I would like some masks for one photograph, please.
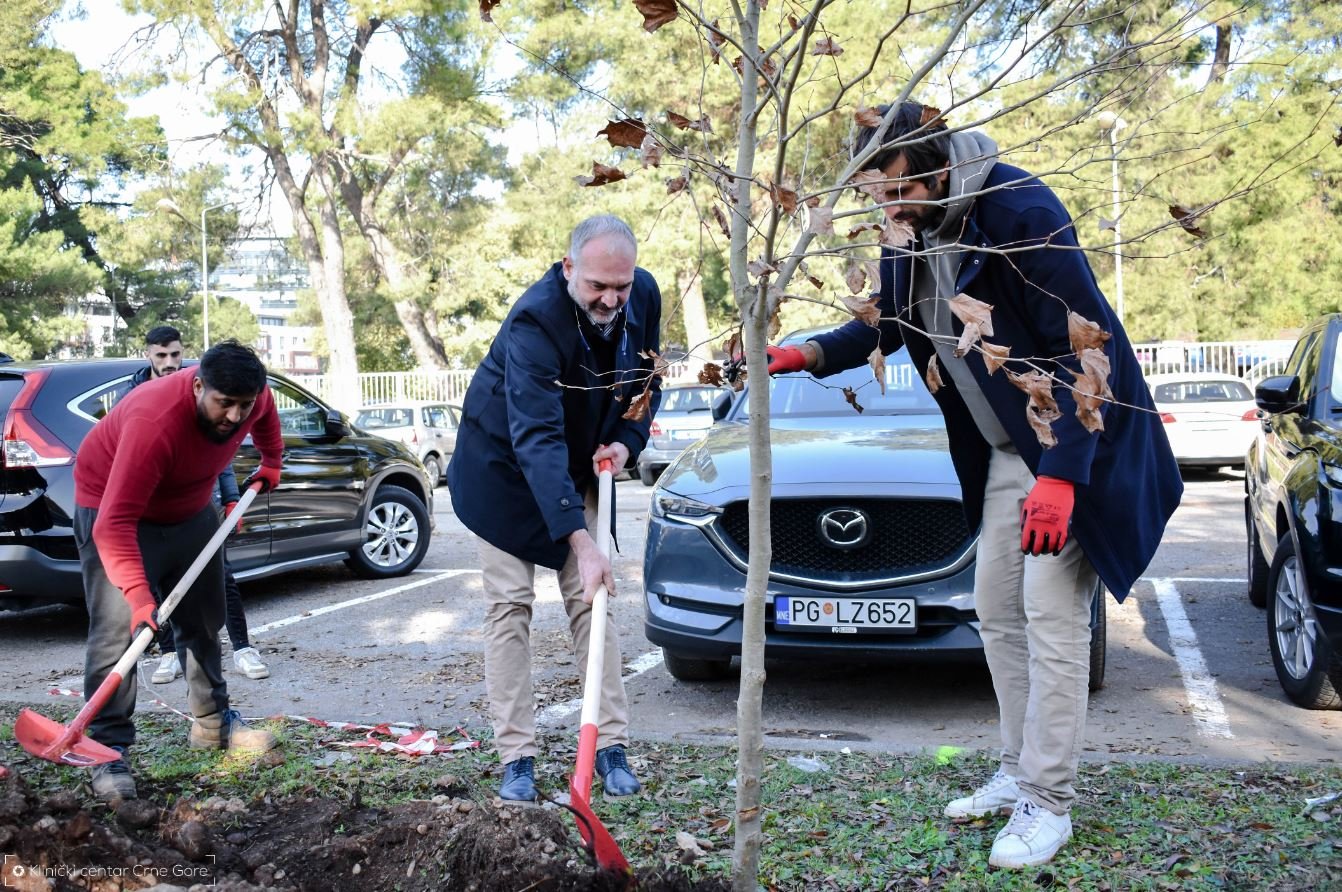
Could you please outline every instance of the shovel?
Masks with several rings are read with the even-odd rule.
[[[608,591],[603,583],[598,588],[591,605],[586,676],[581,711],[581,723],[575,770],[570,782],[570,805],[578,817],[581,837],[592,849],[601,868],[629,873],[630,867],[613,837],[592,811],[590,804],[598,729],[596,725],[600,704],[606,637]],[[613,462],[604,459],[599,465],[598,486],[598,516],[596,526],[596,543],[601,553],[609,559],[612,496]]]
[[[14,724],[14,734],[25,750],[36,757],[60,764],[85,767],[112,762],[123,757],[115,750],[84,736],[85,729],[114,693],[154,638],[156,632],[146,624],[137,633],[128,648],[68,727],[24,707]],[[159,625],[166,621],[252,502],[262,483],[256,483],[246,489],[236,505],[158,609],[157,613]]]

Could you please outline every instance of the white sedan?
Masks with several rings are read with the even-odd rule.
[[[1230,375],[1206,373],[1179,373],[1148,376],[1147,381],[1179,466],[1213,468],[1221,466],[1243,467],[1246,453],[1259,428],[1258,412],[1250,387],[1243,379]]]

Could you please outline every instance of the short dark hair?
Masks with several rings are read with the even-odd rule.
[[[150,329],[145,336],[145,346],[165,346],[175,341],[181,341],[181,333],[177,328],[167,325],[159,325]]]
[[[267,375],[265,367],[253,349],[240,343],[235,339],[228,339],[217,343],[206,351],[200,360],[199,377],[206,387],[228,396],[239,397],[259,394],[267,385]]]
[[[863,170],[883,170],[902,153],[909,164],[905,175],[913,177],[930,175],[943,169],[949,162],[950,135],[946,125],[936,110],[913,101],[905,101],[900,105],[884,132],[878,127],[865,127],[860,130],[854,145],[853,156],[859,155],[874,143],[878,145],[894,144],[878,150],[864,163]],[[891,106],[883,103],[874,110],[884,119]],[[916,132],[914,140],[906,144],[898,144],[902,138]],[[924,114],[931,111],[933,120],[923,124]]]

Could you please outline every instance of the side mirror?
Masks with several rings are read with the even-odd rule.
[[[712,408],[712,418],[714,422],[722,420],[729,412],[733,404],[732,393],[723,393],[716,396]]]
[[[325,426],[326,435],[334,440],[350,436],[353,433],[348,417],[338,410],[330,409],[327,415]]]
[[[1302,407],[1299,392],[1299,377],[1290,375],[1281,375],[1265,378],[1255,387],[1255,402],[1259,409],[1269,414],[1277,414],[1298,410]]]

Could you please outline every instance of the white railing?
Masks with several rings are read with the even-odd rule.
[[[459,404],[464,396],[474,370],[440,370],[425,372],[386,372],[362,373],[358,375],[361,406],[415,400],[454,403]],[[329,402],[333,400],[328,375],[292,375],[292,379]]]

